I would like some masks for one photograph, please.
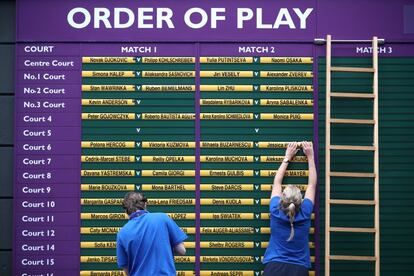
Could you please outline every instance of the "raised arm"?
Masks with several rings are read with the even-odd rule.
[[[289,163],[293,158],[296,154],[298,150],[298,143],[296,142],[290,142],[287,147],[284,160],[282,162],[275,176],[272,189],[271,198],[275,197],[276,196],[281,196],[282,190],[282,182],[287,168]]]
[[[308,166],[309,174],[307,190],[306,189],[305,197],[312,201],[313,204],[315,199],[315,194],[317,182],[317,175],[315,163],[314,158],[314,153],[313,146],[311,142],[304,141],[302,144],[304,154],[307,156],[308,162]]]

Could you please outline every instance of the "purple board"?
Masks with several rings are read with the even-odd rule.
[[[413,55],[414,31],[412,25],[412,11],[413,1],[405,0],[348,1],[330,0],[267,1],[261,0],[215,1],[108,1],[18,0],[17,21],[15,128],[15,148],[14,227],[15,231],[14,252],[14,275],[26,275],[30,273],[45,275],[78,275],[80,270],[81,186],[82,84],[82,57],[89,56],[144,57],[175,56],[195,57],[195,103],[200,101],[201,70],[200,57],[206,56],[269,57],[312,57],[313,111],[313,135],[317,152],[318,138],[318,97],[317,58],[324,55],[324,47],[313,44],[314,39],[331,34],[336,39],[369,39],[374,35],[385,39],[387,43],[380,48],[380,55],[397,57]],[[194,269],[199,276],[200,268],[200,204],[202,179],[200,162],[201,150],[199,144],[201,135],[200,105],[196,104],[194,109],[195,117],[195,185],[195,259]],[[370,56],[370,49],[364,45],[339,45],[334,55],[349,56]],[[315,272],[319,275],[319,216],[317,203],[315,211]],[[121,18],[118,23],[114,17],[117,12]],[[28,244],[39,250],[27,250]],[[102,20],[96,19],[99,12]]]

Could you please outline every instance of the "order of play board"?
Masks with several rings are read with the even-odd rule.
[[[16,255],[19,259],[17,271],[23,273],[29,269],[49,273],[64,272],[71,276],[74,272],[83,275],[116,275],[121,273],[116,265],[116,233],[128,219],[120,205],[125,192],[138,191],[147,194],[149,212],[167,212],[188,235],[186,256],[175,258],[178,275],[225,273],[229,275],[259,275],[263,267],[261,260],[269,240],[269,197],[274,174],[283,159],[287,141],[314,140],[313,59],[307,46],[296,52],[283,45],[271,44],[118,44],[27,44],[19,46],[18,59],[19,72],[18,77],[17,125],[18,157],[17,201],[22,203],[17,213],[18,226]],[[308,171],[306,157],[299,153],[289,167],[283,184],[298,184],[302,190],[306,189]],[[315,239],[312,225],[309,246],[314,257]]]

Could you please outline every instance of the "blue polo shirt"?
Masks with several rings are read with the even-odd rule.
[[[271,199],[270,204],[270,220],[271,234],[270,241],[264,256],[263,263],[277,262],[289,263],[304,266],[310,269],[311,265],[310,261],[309,238],[309,231],[311,224],[311,216],[313,208],[313,204],[309,199],[305,198],[302,203],[300,210],[296,215],[294,221],[294,228],[295,232],[292,240],[288,242],[287,240],[289,237],[291,228],[289,218],[283,211],[279,210],[280,197],[276,196]]]
[[[127,268],[130,276],[157,275],[176,276],[176,271],[173,256],[173,247],[187,239],[187,235],[182,231],[172,219],[163,213],[150,213],[146,211],[138,211],[130,216],[131,218],[122,228],[117,235],[117,263],[120,268]]]

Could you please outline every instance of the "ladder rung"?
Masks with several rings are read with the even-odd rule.
[[[337,150],[355,150],[370,151],[374,151],[375,149],[375,147],[373,146],[362,146],[344,145],[329,145],[330,149]]]
[[[331,67],[331,71],[342,72],[375,72],[375,70],[374,68],[370,68],[352,67]]]
[[[376,231],[376,229],[374,228],[359,228],[341,227],[330,227],[329,231],[330,230],[332,232],[345,232],[362,233],[375,233]]]
[[[370,43],[370,44],[374,41],[372,40],[358,40],[352,39],[354,40],[344,39],[330,39],[331,43],[354,43],[352,44],[361,43]],[[318,45],[322,45],[326,43],[326,39],[322,38],[315,38],[314,41],[314,43]],[[385,43],[385,39],[383,38],[378,38],[377,40],[378,44],[383,44]]]
[[[377,258],[374,256],[357,256],[339,255],[331,255],[328,257],[332,260],[337,260],[354,261],[376,261]]]
[[[367,173],[349,172],[330,172],[330,176],[337,177],[356,177],[367,178],[371,178],[375,177],[375,174],[373,173]]]
[[[335,92],[331,92],[331,97],[348,98],[374,98],[375,96],[374,94],[368,93],[351,93]]]
[[[375,205],[375,201],[373,200],[355,200],[337,199],[330,199],[330,204],[335,204],[352,205]]]
[[[330,121],[332,123],[352,124],[375,124],[375,122],[374,120],[364,119],[337,119],[331,118]]]

